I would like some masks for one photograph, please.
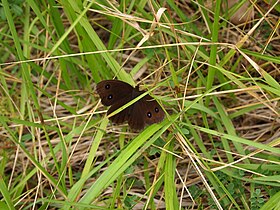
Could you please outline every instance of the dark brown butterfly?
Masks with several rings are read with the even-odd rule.
[[[151,96],[147,95],[142,98],[133,104],[110,118],[111,121],[118,124],[128,121],[130,128],[134,130],[142,130],[146,124],[151,124],[161,122],[164,118],[165,115],[164,112],[158,103]],[[111,106],[108,111],[108,115],[140,95],[144,93],[144,91],[139,91],[139,87],[134,88],[130,85],[122,81],[116,80],[104,80],[97,84],[97,88],[96,89],[101,99],[102,104],[106,106]]]

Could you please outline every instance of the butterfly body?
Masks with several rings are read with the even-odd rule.
[[[119,124],[128,121],[129,126],[134,130],[142,130],[146,124],[151,124],[161,122],[164,118],[164,112],[158,103],[151,96],[147,95],[142,98],[136,102],[115,115],[110,118],[113,122]],[[144,93],[144,91],[140,91],[138,86],[135,88],[128,84],[124,82],[117,80],[104,80],[97,84],[97,88],[96,89],[101,99],[102,104],[106,106],[111,106],[108,111],[108,115],[137,97]]]

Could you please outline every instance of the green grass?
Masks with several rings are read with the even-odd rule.
[[[279,79],[279,6],[274,2],[255,1],[254,19],[246,25],[242,22],[239,27],[231,23],[230,18],[246,1],[241,1],[229,10],[222,7],[223,1],[216,1],[215,5],[207,4],[203,1],[190,2],[169,0],[163,1],[77,1],[70,0],[54,1],[16,1],[2,0],[0,6],[0,98],[0,209],[187,209],[279,209],[280,190],[279,107],[280,90]],[[160,123],[151,125],[139,132],[132,132],[127,124],[115,125],[105,116],[107,108],[102,105],[95,89],[97,83],[104,79],[118,79],[146,90],[159,101],[166,111],[166,118]]]

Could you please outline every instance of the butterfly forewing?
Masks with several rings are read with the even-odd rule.
[[[116,103],[124,98],[130,98],[133,90],[133,87],[130,85],[124,82],[117,80],[105,80],[98,83],[96,89],[97,92],[101,98],[101,100],[102,104],[106,106],[110,106]]]

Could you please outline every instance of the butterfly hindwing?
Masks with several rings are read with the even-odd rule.
[[[132,106],[131,107],[130,112],[131,112],[128,119],[128,123],[131,129],[136,130],[142,130],[144,128],[145,124],[143,116],[143,111],[141,107],[142,106],[139,106],[140,101],[138,101]]]
[[[131,111],[130,112],[131,106],[130,106],[128,107],[115,115],[114,115],[110,118],[112,121],[113,122],[119,124],[129,120],[130,115]],[[119,100],[110,107],[107,113],[108,115],[110,114],[121,107],[127,103],[132,99],[128,98],[124,98]]]
[[[151,124],[161,122],[164,118],[165,114],[158,102],[149,95],[146,95],[134,104],[131,111],[131,115],[129,119],[128,118],[128,122],[131,128],[135,130],[140,130],[144,128],[145,124]]]

